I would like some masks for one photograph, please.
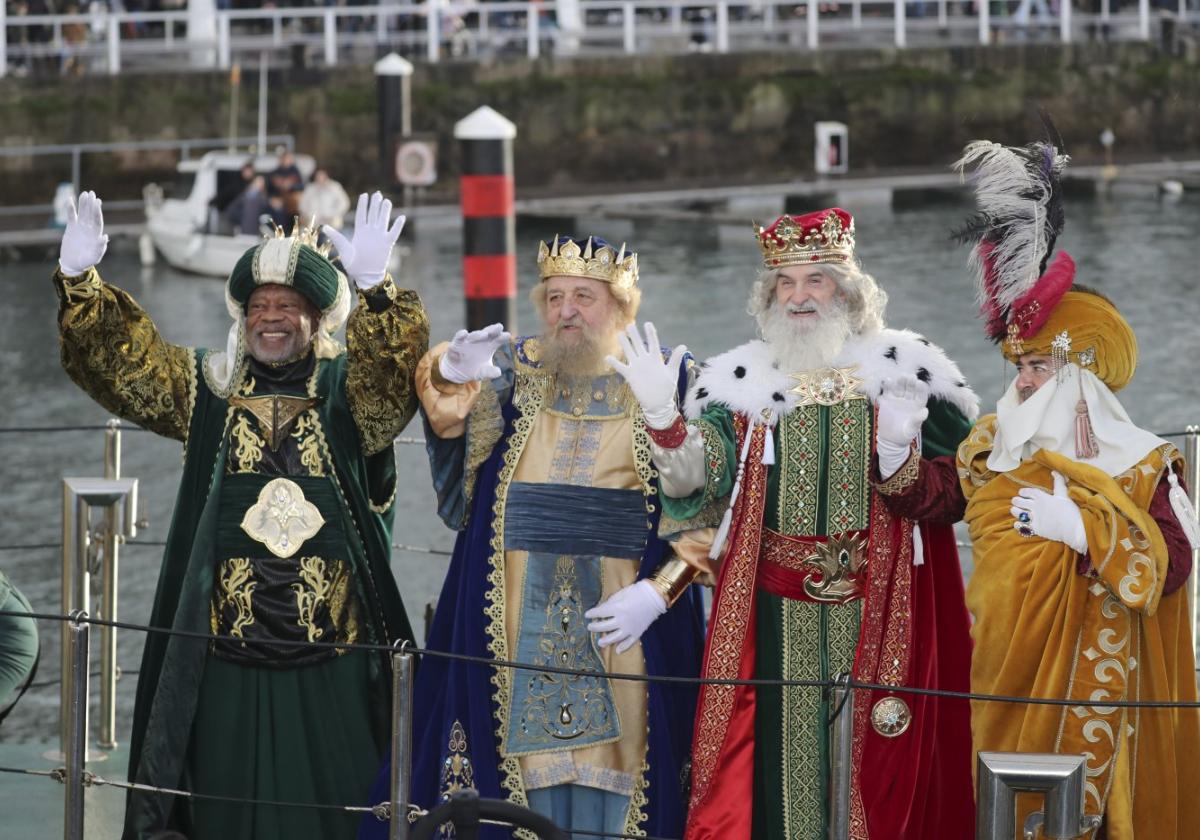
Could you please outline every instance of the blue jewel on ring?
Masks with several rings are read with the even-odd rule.
[[[1019,522],[1024,523],[1029,523],[1031,520],[1030,514],[1027,512],[1021,512],[1017,518]]]

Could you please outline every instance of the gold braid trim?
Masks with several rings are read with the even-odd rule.
[[[381,515],[385,514],[388,509],[393,505],[396,497],[399,482],[394,480],[392,484],[392,490],[391,494],[385,502],[378,504],[368,498],[369,507],[372,512]]]
[[[921,457],[918,451],[914,450],[901,468],[894,474],[886,480],[877,483],[876,488],[880,494],[887,496],[899,495],[917,483],[919,478]]]
[[[103,284],[97,270],[93,267],[86,270],[83,274],[76,276],[69,276],[62,273],[60,269],[56,271],[55,277],[61,284],[63,301],[68,305],[72,305],[93,299],[100,296]]]
[[[489,586],[484,598],[490,603],[485,609],[489,651],[497,659],[510,660],[505,629],[506,606],[504,596],[505,551],[504,546],[504,531],[507,491],[514,477],[518,462],[531,434],[535,420],[545,401],[544,375],[524,372],[518,366],[513,389],[513,405],[518,413],[513,425],[513,432],[498,475],[493,517],[490,564],[491,569],[487,577]],[[493,696],[496,706],[496,736],[503,744],[509,721],[512,692],[512,675],[506,668],[495,668],[491,680],[496,689]],[[523,807],[528,805],[519,760],[511,756],[502,756],[499,768],[502,788],[508,791],[508,800]]]
[[[414,373],[418,362],[428,350],[429,326],[424,308],[416,291],[396,290],[393,284],[392,304],[376,313],[367,305],[358,305],[349,318],[346,335],[349,358],[345,387],[352,414],[360,433],[364,455],[372,455],[388,449],[416,412],[417,398],[414,382]],[[384,280],[385,292],[390,281]]]

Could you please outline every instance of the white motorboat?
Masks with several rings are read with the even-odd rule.
[[[161,187],[150,183],[144,190],[148,243],[143,243],[143,261],[152,261],[155,250],[173,267],[202,275],[227,277],[239,257],[249,248],[261,241],[263,231],[233,232],[210,203],[227,184],[240,180],[241,167],[251,159],[257,173],[267,175],[279,164],[275,154],[250,155],[246,153],[210,152],[197,159],[186,160],[179,162],[173,192],[180,197],[165,198]],[[315,162],[311,156],[297,154],[294,161],[307,183],[315,168]]]

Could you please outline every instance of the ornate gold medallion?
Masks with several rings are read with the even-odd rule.
[[[867,399],[855,390],[864,381],[854,375],[857,365],[846,368],[830,368],[818,369],[789,375],[799,383],[788,391],[799,396],[798,405],[817,404],[827,406],[835,405],[849,399]]]
[[[257,502],[248,509],[241,523],[242,530],[255,540],[260,542],[277,557],[288,558],[297,552],[306,540],[315,535],[325,522],[316,506],[306,500],[301,487],[291,480],[284,478],[275,478],[265,485],[259,495]]]
[[[866,560],[866,541],[859,536],[854,534],[832,536],[825,542],[815,544],[816,553],[804,561],[804,565],[814,569],[820,574],[804,581],[804,591],[814,600],[826,602],[843,602],[853,596],[861,596]]]
[[[898,697],[890,696],[877,701],[874,705],[871,712],[871,721],[876,732],[884,737],[896,737],[904,733],[911,724],[912,716],[910,710],[905,701]]]

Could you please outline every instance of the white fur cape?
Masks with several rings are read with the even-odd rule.
[[[918,378],[930,387],[931,396],[948,401],[973,421],[979,414],[979,398],[967,384],[957,365],[938,347],[916,333],[905,330],[884,329],[876,333],[851,337],[832,366],[839,368],[857,366],[854,375],[863,381],[858,390],[873,402],[882,392],[884,380],[907,374]],[[709,404],[722,404],[736,412],[758,418],[767,408],[782,417],[796,406],[799,397],[791,391],[798,381],[778,367],[766,342],[755,340],[713,357],[703,364],[686,398],[684,409],[687,418],[696,419]]]

